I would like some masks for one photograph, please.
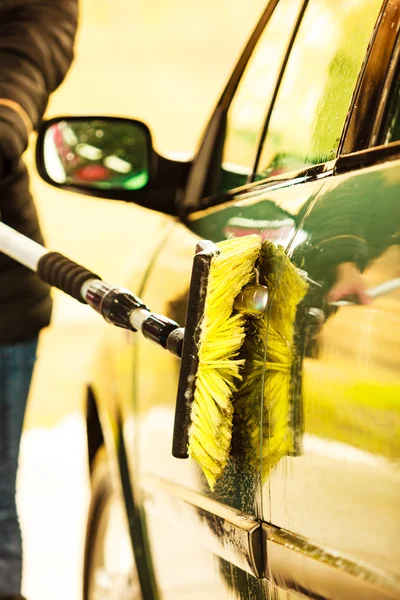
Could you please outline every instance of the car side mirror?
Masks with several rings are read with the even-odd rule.
[[[36,163],[39,174],[46,182],[56,187],[82,194],[137,203],[148,208],[171,214],[177,214],[176,199],[178,192],[185,185],[191,163],[180,162],[163,158],[154,151],[149,128],[142,122],[130,119],[104,116],[71,116],[54,118],[43,122],[39,129],[36,150]]]
[[[53,119],[45,123],[43,128],[40,132],[37,147],[37,163],[40,175],[51,184],[76,189],[86,188],[115,191],[127,189],[134,190],[144,189],[149,183],[151,175],[151,161],[152,145],[150,132],[146,125],[140,122],[126,119],[103,117],[69,117]]]

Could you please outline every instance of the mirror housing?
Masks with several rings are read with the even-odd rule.
[[[177,201],[179,191],[185,187],[189,171],[192,163],[169,160],[157,154],[153,148],[150,130],[144,123],[132,119],[104,116],[69,116],[55,118],[42,122],[39,129],[36,147],[36,164],[40,177],[51,185],[71,192],[103,198],[132,202],[150,209],[177,216],[179,212]]]

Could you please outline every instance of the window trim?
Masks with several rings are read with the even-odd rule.
[[[285,55],[283,59],[277,79],[275,89],[272,96],[271,101],[268,107],[264,124],[262,129],[251,176],[247,183],[251,183],[255,181],[256,172],[258,167],[267,134],[273,110],[275,106],[287,65],[292,52],[293,46],[297,37],[298,32],[303,21],[304,15],[309,3],[309,0],[304,0],[302,6],[301,6],[288,43]]]
[[[377,134],[376,123],[381,117],[381,103],[383,95],[387,92],[388,79],[387,75],[390,70],[393,56],[396,48],[398,33],[400,25],[400,0],[385,0],[382,4],[370,41],[355,89],[338,148],[337,157],[354,153],[370,148]],[[391,27],[393,23],[397,23],[395,27]]]
[[[344,154],[337,159],[333,171],[333,175],[338,175],[353,171],[375,166],[391,161],[400,160],[400,141],[394,141],[396,142],[371,147],[355,152],[348,154]]]
[[[207,186],[209,179],[210,166],[215,162],[216,156],[226,124],[227,114],[246,67],[260,38],[268,24],[274,12],[279,0],[270,0],[249,39],[231,75],[208,123],[190,172],[188,182],[180,206],[181,219],[185,220],[185,216],[190,212],[201,209],[201,200],[207,196]]]
[[[267,5],[243,50],[237,63],[228,81],[217,105],[218,106],[228,110],[231,104],[248,63],[255,49],[277,6],[280,0],[270,0]]]
[[[392,92],[395,85],[400,74],[400,20],[399,18],[397,44],[393,52],[392,59],[388,71],[384,85],[384,88],[378,105],[376,117],[371,137],[371,145],[380,145],[384,144],[384,136],[386,136],[386,132],[384,129],[392,100]]]
[[[278,189],[310,182],[330,177],[334,174],[334,169],[336,162],[336,158],[334,160],[293,171],[257,181],[213,196],[208,196],[203,199],[202,206],[187,214],[187,221],[195,221],[209,214],[223,210],[234,203],[244,200],[249,204],[249,198],[254,198],[254,202],[257,202],[258,195],[264,193],[266,190],[271,191]]]

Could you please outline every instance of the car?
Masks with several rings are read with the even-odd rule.
[[[84,600],[150,600],[269,599],[386,600],[400,598],[400,189],[400,0],[270,0],[218,101],[193,161],[181,162],[162,157],[153,149],[149,127],[138,121],[105,116],[59,117],[42,123],[37,142],[37,167],[42,178],[53,186],[83,194],[133,203],[152,210],[144,266],[123,283],[141,296],[148,306],[183,325],[194,252],[200,238],[217,242],[230,237],[257,233],[265,241],[284,248],[287,257],[307,280],[308,292],[298,308],[290,352],[293,359],[291,371],[284,381],[289,407],[282,431],[291,438],[281,456],[272,456],[271,427],[275,411],[267,384],[269,364],[263,359],[255,387],[251,418],[235,424],[229,463],[212,491],[196,461],[175,459],[171,451],[180,360],[135,333],[109,326],[104,343],[99,347],[87,392],[87,436],[92,495],[85,549]],[[287,300],[279,276],[269,291],[271,302]],[[262,344],[267,345],[269,312]]]

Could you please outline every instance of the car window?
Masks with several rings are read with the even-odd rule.
[[[335,158],[343,127],[360,70],[379,11],[383,0],[310,0],[293,46],[272,113],[256,170],[256,179],[263,178],[327,161]]]
[[[268,105],[275,88],[277,79],[290,37],[300,9],[301,0],[281,0],[278,4],[267,24],[248,63],[228,112],[226,133],[222,161],[222,175],[220,186],[224,191],[245,183],[252,172],[254,164]]]

